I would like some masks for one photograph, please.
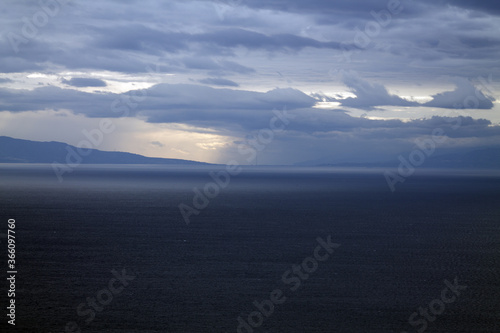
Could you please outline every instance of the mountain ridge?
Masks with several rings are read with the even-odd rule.
[[[96,149],[86,149],[84,154],[82,149],[62,142],[52,141],[36,141],[14,138],[6,136],[0,136],[0,163],[55,163],[68,164],[68,157],[79,164],[164,164],[187,165],[209,165],[209,163],[179,159],[153,157],[149,157],[133,153],[114,151],[104,151]]]
[[[52,141],[36,141],[0,136],[0,163],[53,163],[68,164],[72,163],[81,164],[159,164],[182,165],[210,165],[210,163],[179,159],[152,157],[126,152],[112,151],[104,151],[96,149],[82,149],[62,142]],[[468,168],[500,169],[500,146],[485,147],[463,151],[449,151],[436,149],[434,153],[426,157],[422,164],[416,167],[443,168]],[[299,162],[292,165],[299,166],[350,167],[397,167],[401,163],[400,159],[371,162],[329,161],[327,157],[320,160]],[[410,152],[399,154],[408,164]]]

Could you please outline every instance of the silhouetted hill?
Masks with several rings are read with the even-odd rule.
[[[146,157],[141,155],[123,152],[111,152],[94,149],[84,152],[85,156],[80,153],[76,147],[59,142],[42,142],[18,139],[4,136],[0,136],[0,163],[47,163],[58,162],[62,164],[67,163],[68,156],[72,156],[71,161],[78,161],[83,164],[172,164],[201,165],[207,163],[178,159],[158,158]]]

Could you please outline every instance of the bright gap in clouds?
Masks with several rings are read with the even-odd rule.
[[[98,150],[111,151],[121,151],[139,154],[150,157],[155,157],[185,159],[214,163],[219,163],[219,149],[232,145],[235,138],[221,135],[214,130],[199,128],[182,124],[152,124],[136,118],[106,118],[116,126],[116,130],[109,134],[104,134],[102,144],[91,147]],[[76,146],[83,140],[88,140],[83,131],[89,132],[99,128],[99,122],[104,118],[88,118],[81,115],[75,115],[66,110],[56,111],[52,110],[41,112],[25,112],[18,114],[7,112],[0,112],[0,130],[3,135],[15,138],[37,141],[57,141]],[[22,133],[16,130],[22,126]]]
[[[9,87],[17,89],[27,89],[32,90],[44,85],[49,86],[54,86],[66,89],[72,89],[91,93],[95,92],[100,93],[108,93],[122,94],[132,90],[147,89],[159,83],[173,83],[175,74],[169,73],[157,73],[135,74],[135,75],[116,72],[104,71],[95,72],[69,71],[63,71],[55,74],[31,73],[27,75],[25,74],[16,73],[9,75],[4,77],[13,81],[9,82]],[[89,79],[103,81],[105,85],[96,87],[90,86],[74,86],[70,84],[71,80],[76,78],[85,80]]]

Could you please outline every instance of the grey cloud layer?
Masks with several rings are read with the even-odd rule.
[[[237,50],[242,48],[252,52],[267,52],[273,54],[299,52],[307,48],[331,51],[333,62],[343,58],[342,42],[355,47],[356,31],[363,31],[367,23],[375,20],[372,13],[387,10],[388,0],[326,1],[228,1],[228,8],[235,4],[240,6],[221,14],[217,10],[225,1],[172,1],[166,2],[146,1],[119,2],[99,1],[98,7],[94,2],[73,1],[64,7],[44,26],[37,28],[38,33],[26,43],[19,44],[20,53],[12,51],[10,33],[22,36],[23,20],[42,10],[39,5],[7,1],[4,5],[8,10],[0,14],[4,25],[0,42],[1,72],[39,71],[57,66],[73,69],[96,69],[131,73],[143,72],[148,62],[161,61],[172,73],[190,70],[206,70],[201,62],[212,55],[241,66],[240,70],[230,67],[227,71],[241,74],[244,67],[248,73],[260,70],[246,64],[253,54],[237,55]],[[368,47],[357,48],[362,53],[355,55],[360,60],[367,59],[373,65],[370,71],[385,71],[387,66],[405,62],[404,71],[435,74],[437,68],[442,74],[469,77],[490,72],[500,53],[500,40],[497,34],[500,24],[494,14],[498,12],[498,4],[490,1],[480,2],[454,1],[401,1],[402,12],[395,16],[371,39]],[[340,65],[359,70],[364,69],[363,62],[341,63]],[[457,63],[453,66],[439,66],[448,60]],[[429,62],[430,68],[422,68],[422,61]],[[449,4],[456,6],[458,13],[450,9]],[[495,74],[500,74],[500,70],[493,68]],[[273,9],[273,13],[261,9]],[[473,10],[468,12],[460,8]]]
[[[358,139],[369,138],[385,139],[406,138],[430,133],[433,128],[449,129],[458,125],[459,129],[448,132],[454,137],[487,137],[500,135],[500,126],[491,126],[491,121],[467,117],[434,117],[430,119],[419,119],[406,122],[399,120],[375,120],[350,116],[344,110],[324,110],[312,108],[318,102],[313,98],[295,89],[275,89],[264,93],[227,89],[217,89],[195,85],[183,85],[159,84],[148,89],[133,91],[126,94],[98,93],[87,93],[74,90],[51,87],[42,87],[31,91],[23,90],[0,89],[0,111],[17,112],[39,110],[41,104],[55,110],[68,109],[77,114],[83,114],[89,117],[133,117],[139,115],[154,123],[181,123],[199,126],[211,127],[219,131],[238,135],[245,132],[258,130],[267,127],[273,110],[281,110],[285,108],[296,117],[288,131],[320,137],[336,132],[352,132]]]
[[[151,122],[204,123],[238,125],[245,127],[257,128],[263,124],[262,114],[271,112],[275,108],[281,108],[285,106],[290,109],[312,107],[317,101],[300,91],[293,89],[275,89],[264,93],[248,91],[225,89],[216,89],[209,87],[197,85],[177,84],[158,84],[148,89],[131,91],[125,94],[101,93],[89,93],[55,87],[43,87],[31,90],[0,89],[0,111],[20,112],[48,109],[67,109],[76,114],[83,114],[89,117],[109,117],[136,116],[138,111]]]
[[[344,110],[322,110],[312,107],[321,99],[339,102],[341,107],[371,110],[385,106],[456,109],[493,109],[495,95],[471,83],[478,77],[492,75],[494,82],[500,77],[499,4],[495,1],[439,0],[401,1],[401,12],[387,16],[388,4],[397,0],[304,0],[178,1],[134,0],[71,1],[43,24],[35,27],[34,37],[23,36],[27,22],[43,9],[39,2],[6,0],[1,5],[0,71],[2,87],[23,83],[28,73],[53,74],[64,88],[45,86],[34,89],[0,89],[0,111],[14,112],[67,109],[89,117],[139,117],[153,123],[181,123],[214,129],[220,133],[237,136],[266,127],[274,109],[286,108],[296,116],[280,142],[282,151],[302,149],[326,153],[332,145],[347,153],[354,147],[376,150],[371,144],[383,142],[395,148],[419,135],[427,135],[435,128],[445,128],[449,137],[477,140],[482,144],[499,136],[499,127],[481,119],[437,117],[404,122],[400,120],[380,120],[352,117]],[[97,76],[101,71],[138,80],[152,64],[160,66],[163,73],[174,74],[175,84],[158,84],[148,89],[132,91],[126,94],[82,92],[80,88],[110,88],[114,80]],[[456,87],[450,91],[438,90],[428,103],[417,103],[392,93],[386,86],[426,84],[441,76],[451,78]],[[270,89],[284,85],[283,76],[288,84],[299,84],[303,87],[318,83],[329,89],[340,82],[356,96],[344,99],[323,96],[312,88],[305,93],[296,89]],[[24,38],[17,46],[19,53],[12,48],[13,36]],[[332,69],[345,70],[342,79],[332,74]],[[131,101],[131,96],[142,96],[141,102]],[[241,89],[213,89],[214,85]],[[180,82],[200,84],[176,84]]]
[[[256,8],[267,8],[284,11],[307,11],[315,13],[334,13],[338,12],[349,13],[358,13],[373,10],[385,6],[390,1],[386,0],[339,0],[335,1],[313,0],[308,1],[296,0],[241,0],[240,2],[248,6]],[[425,0],[419,2],[438,7],[449,5],[470,9],[483,11],[489,13],[500,13],[500,4],[494,0],[479,1],[457,0]],[[401,3],[412,11],[416,11],[421,5],[417,2],[400,0]],[[224,1],[227,3],[231,3],[231,1]]]

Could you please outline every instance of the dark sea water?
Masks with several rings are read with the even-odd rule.
[[[349,170],[318,168],[246,168],[215,196],[186,224],[179,210],[179,204],[193,205],[194,188],[202,190],[212,179],[208,173],[225,167],[118,166],[80,166],[59,183],[49,165],[0,165],[0,233],[7,234],[7,219],[16,219],[16,329],[7,325],[7,285],[4,280],[0,298],[3,311],[1,325],[17,332],[239,332],[276,332],[500,332],[500,173],[419,170],[391,193],[381,170]],[[320,237],[325,240],[329,237],[339,245],[323,262],[312,259]],[[282,292],[281,303],[267,309],[267,316],[258,314],[254,301],[266,303],[277,288]],[[7,271],[7,238],[0,238],[2,250],[2,271]],[[289,270],[304,262],[311,272],[301,277]],[[115,277],[123,273],[129,277],[122,284]],[[461,287],[453,293],[447,285],[456,283]],[[245,327],[238,323],[238,316],[247,323]],[[283,275],[296,281],[284,283]],[[94,308],[88,302],[99,298]],[[255,328],[247,324],[253,318]],[[428,314],[418,314],[419,308]]]

